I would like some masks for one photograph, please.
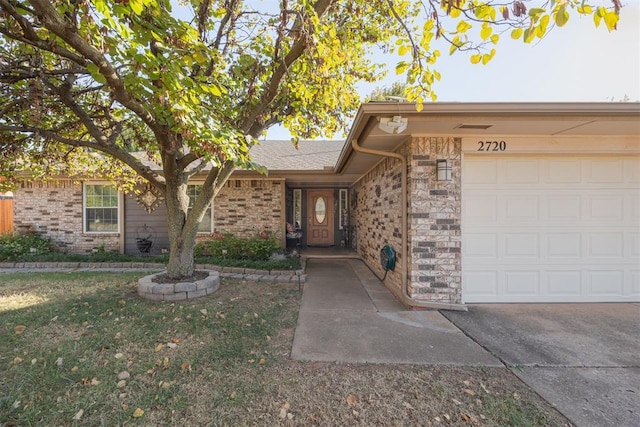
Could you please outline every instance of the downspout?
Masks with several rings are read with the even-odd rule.
[[[358,141],[354,138],[350,143],[354,151],[366,154],[398,159],[401,163],[401,231],[402,235],[401,240],[402,249],[401,274],[401,295],[402,303],[408,306],[422,308],[467,311],[468,309],[465,305],[449,303],[420,301],[413,298],[409,295],[408,286],[408,260],[409,256],[408,247],[408,210],[407,206],[408,202],[407,192],[408,188],[407,183],[407,162],[406,157],[398,153],[368,149],[358,145]]]

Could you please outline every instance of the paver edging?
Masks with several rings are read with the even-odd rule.
[[[211,264],[196,264],[195,268],[198,270],[206,270],[218,272],[220,277],[237,280],[254,280],[284,283],[302,283],[306,282],[306,258],[301,258],[301,268],[296,270],[270,270],[254,269],[238,267],[224,267]],[[53,269],[115,269],[126,270],[149,269],[164,269],[165,265],[160,263],[148,262],[106,262],[102,263],[90,262],[20,262],[2,261],[0,264],[0,269],[38,269],[42,270]],[[197,288],[198,292],[202,288]],[[186,288],[184,292],[189,292]]]

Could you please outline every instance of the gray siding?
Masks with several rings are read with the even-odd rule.
[[[153,234],[155,238],[151,251],[151,255],[159,255],[162,248],[169,248],[166,207],[163,203],[149,215],[144,208],[137,204],[135,199],[130,196],[125,196],[125,218],[124,223],[125,249],[125,253],[135,255],[139,254],[136,244],[136,237],[145,237],[142,228],[145,224],[154,230]]]

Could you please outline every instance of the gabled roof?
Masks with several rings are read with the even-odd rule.
[[[343,148],[345,141],[323,140],[299,141],[297,150],[290,140],[267,140],[260,142],[250,150],[252,161],[264,166],[271,171],[316,171],[320,170],[333,169]]]

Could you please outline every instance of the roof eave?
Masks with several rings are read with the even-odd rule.
[[[471,118],[475,116],[505,116],[509,117],[528,116],[558,116],[571,117],[580,116],[603,117],[637,117],[640,121],[640,102],[634,102],[474,102],[448,102],[428,103],[423,105],[423,111],[417,112],[415,103],[377,102],[368,102],[361,105],[354,119],[353,123],[335,167],[335,172],[340,173],[344,168],[353,150],[351,145],[352,140],[360,138],[371,118],[383,115],[389,115],[393,114],[406,116],[433,115],[459,115]]]

